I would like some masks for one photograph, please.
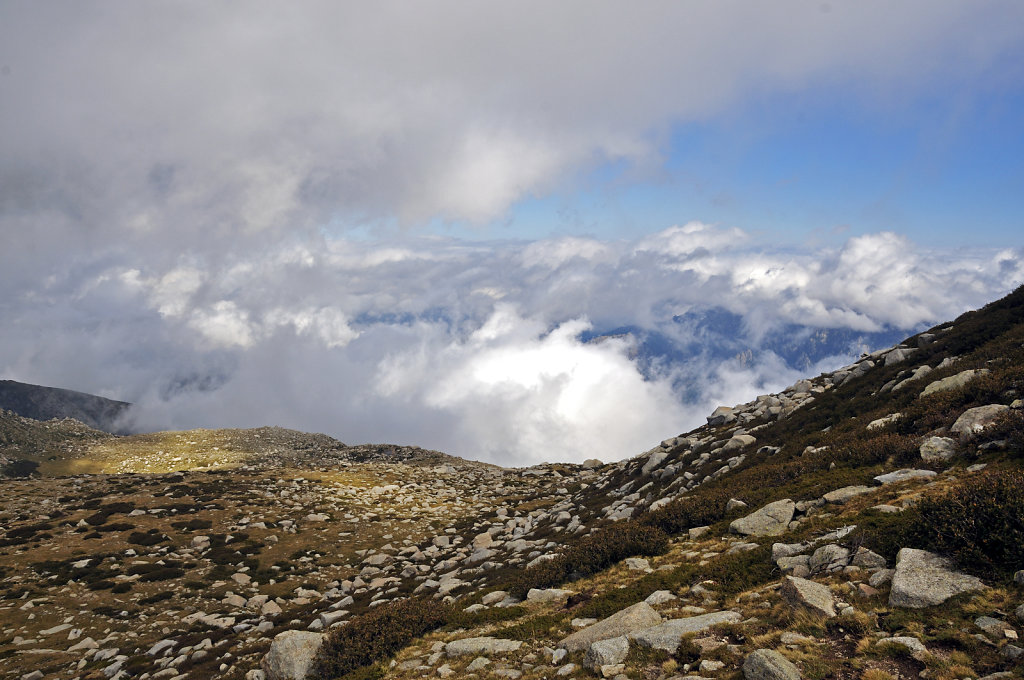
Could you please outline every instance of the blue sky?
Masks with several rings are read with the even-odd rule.
[[[755,99],[710,120],[676,125],[662,144],[663,164],[639,176],[622,162],[600,166],[553,195],[522,200],[496,229],[532,238],[571,234],[624,239],[687,215],[709,222],[740,227],[773,242],[789,244],[839,244],[851,235],[893,230],[922,243],[946,247],[991,244],[1020,245],[1024,237],[1024,85],[1020,81],[965,91],[959,88],[929,92],[909,101],[882,106],[826,88]]]

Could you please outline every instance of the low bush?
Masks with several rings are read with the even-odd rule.
[[[320,678],[337,678],[374,664],[397,652],[414,639],[444,625],[453,614],[451,607],[433,599],[412,598],[391,602],[371,610],[329,633],[316,658],[312,676]]]
[[[726,490],[719,490],[680,497],[659,509],[645,515],[641,521],[645,524],[656,527],[670,535],[677,535],[694,527],[712,524],[724,518],[726,513],[725,507],[731,496]]]
[[[948,555],[962,568],[982,576],[1008,579],[1024,562],[1024,472],[1017,469],[984,474],[959,484],[946,494],[923,499],[918,508],[919,521],[910,527],[908,542],[912,545]]]
[[[564,549],[557,557],[514,574],[506,585],[507,590],[516,597],[524,597],[531,588],[546,588],[556,586],[568,581],[597,573],[628,557],[663,554],[668,548],[668,536],[659,528],[636,522],[627,521],[600,529],[576,543]]]

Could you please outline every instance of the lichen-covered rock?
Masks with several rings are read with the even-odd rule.
[[[583,665],[590,670],[599,671],[602,666],[623,663],[629,651],[629,643],[626,637],[620,636],[613,638],[596,641],[589,646],[583,661]]]
[[[290,630],[278,634],[272,642],[269,650],[261,662],[261,667],[269,680],[304,680],[311,669],[315,658],[324,640],[323,634],[313,632]]]
[[[910,608],[922,608],[940,604],[960,593],[983,589],[984,585],[978,578],[953,571],[945,559],[927,551],[908,548],[903,548],[898,552],[896,569],[892,579],[889,601],[889,605]]]
[[[1009,410],[1008,406],[1000,404],[993,404],[969,409],[959,416],[951,428],[951,432],[963,436],[967,436],[979,433],[992,424],[998,416]]]
[[[704,631],[713,626],[725,623],[736,623],[742,620],[742,616],[736,612],[728,611],[718,611],[691,617],[670,620],[664,623],[630,634],[629,638],[646,647],[661,649],[670,653],[675,653],[683,637],[688,634]]]
[[[730,531],[744,535],[761,536],[774,536],[781,535],[786,532],[795,512],[795,503],[790,499],[783,499],[766,505],[755,512],[742,518],[733,521],[730,525]]]
[[[784,600],[792,606],[805,609],[817,615],[825,617],[832,617],[836,616],[834,600],[830,591],[827,586],[810,580],[790,576],[785,578],[780,589],[780,593]]]
[[[956,452],[956,444],[953,439],[946,437],[933,436],[926,439],[921,445],[919,451],[922,460],[929,462],[944,462],[949,460],[955,456]]]
[[[926,386],[920,395],[921,397],[937,392],[955,389],[963,386],[972,380],[976,378],[989,373],[988,369],[972,370],[963,371],[953,376],[935,381]]]
[[[471,655],[475,656],[505,653],[516,651],[524,644],[520,641],[487,637],[472,637],[450,642],[445,645],[445,652],[448,657],[453,657]]]
[[[797,667],[775,650],[759,649],[748,655],[743,664],[743,672],[745,680],[800,680],[800,674]]]
[[[663,621],[661,615],[645,602],[640,602],[576,632],[560,641],[559,646],[571,652],[587,650],[593,642],[631,634],[636,631],[658,625]]]

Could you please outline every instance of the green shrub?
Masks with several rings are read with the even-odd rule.
[[[400,650],[414,639],[444,625],[453,614],[451,607],[433,599],[412,598],[391,602],[371,610],[329,633],[318,653],[312,676],[320,678],[337,678],[380,661]]]
[[[1024,472],[1016,470],[987,473],[959,484],[948,493],[923,500],[918,507],[919,522],[911,527],[909,540],[912,544],[947,555],[964,569],[988,577],[1009,578],[1024,562]]]
[[[559,585],[565,582],[597,573],[628,557],[640,555],[657,555],[665,553],[668,546],[668,535],[656,527],[632,521],[627,521],[600,529],[565,549],[555,558],[516,573],[505,586],[515,597],[524,597],[531,588],[546,588]]]
[[[711,577],[718,584],[720,593],[727,596],[732,596],[766,583],[774,578],[778,577],[777,569],[771,559],[771,551],[766,545],[756,549],[729,554],[725,554],[715,559],[710,570]]]
[[[670,535],[677,535],[695,527],[712,524],[724,518],[726,505],[731,497],[726,490],[713,491],[683,496],[658,509],[643,516],[641,522],[656,527]]]

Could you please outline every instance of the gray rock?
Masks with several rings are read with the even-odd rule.
[[[1024,604],[1020,605],[1015,611],[1015,615],[1018,620],[1024,622]]]
[[[795,512],[795,503],[790,499],[784,499],[769,504],[747,516],[733,521],[730,525],[730,531],[744,535],[763,536],[774,536],[781,535],[786,532]]]
[[[726,512],[728,513],[732,511],[732,510],[746,508],[747,504],[743,501],[735,498],[730,498],[726,505]]]
[[[643,558],[638,558],[634,557],[625,559],[624,563],[627,569],[635,571],[645,571],[650,569],[649,561]]]
[[[886,567],[886,561],[884,557],[864,547],[858,548],[851,561],[851,565],[867,569],[881,569]]]
[[[936,392],[955,389],[963,386],[972,380],[976,378],[989,373],[988,369],[980,369],[976,370],[966,370],[949,377],[935,381],[926,386],[919,396],[923,397]]]
[[[743,672],[745,680],[800,680],[800,674],[797,667],[776,651],[767,649],[759,649],[748,655],[743,664]]]
[[[982,630],[988,635],[998,640],[1003,639],[1006,635],[1006,631],[1011,631],[1016,632],[1014,628],[1005,622],[1001,620],[986,616],[980,616],[975,621],[975,625]]]
[[[887,583],[891,582],[892,578],[895,573],[895,569],[880,569],[871,575],[869,579],[869,585],[876,588]]]
[[[922,460],[929,462],[944,462],[949,460],[956,455],[956,443],[952,438],[933,436],[925,440],[921,445],[919,450]]]
[[[828,492],[823,497],[826,502],[832,504],[843,504],[855,497],[863,494],[870,493],[873,489],[870,487],[859,485],[845,487]]]
[[[583,461],[582,466],[585,469],[596,469],[602,467],[603,463],[598,459],[591,458],[593,459],[587,459]]]
[[[312,632],[291,630],[278,634],[272,642],[269,651],[262,659],[261,668],[266,674],[268,680],[304,680],[311,668],[316,655],[325,639],[323,634]]]
[[[809,567],[812,573],[834,571],[846,566],[849,562],[849,549],[835,544],[829,544],[816,549],[809,559]]]
[[[573,591],[555,588],[547,589],[529,589],[526,599],[531,602],[546,602],[561,601],[573,594]]]
[[[980,432],[992,424],[999,415],[1009,410],[1006,405],[998,404],[993,404],[969,409],[959,416],[951,428],[951,432],[964,436],[972,435]]]
[[[797,575],[810,575],[810,557],[806,555],[794,555],[796,556],[782,557],[775,561],[777,565],[783,573]],[[798,569],[800,573],[797,574]]]
[[[984,585],[979,579],[951,570],[948,561],[930,552],[903,547],[898,554],[896,568],[892,581],[889,600],[889,605],[910,608],[922,608],[939,604],[961,593],[983,589]]]
[[[806,609],[817,615],[825,617],[832,617],[836,616],[834,600],[829,589],[825,585],[801,578],[790,577],[785,578],[780,589],[780,593],[784,600],[793,607]]]
[[[616,613],[600,621],[569,635],[559,642],[559,646],[571,652],[584,651],[594,642],[630,634],[630,633],[655,626],[662,622],[662,617],[647,602],[640,602]]]
[[[1024,570],[1019,570],[1014,573],[1013,578],[1014,582],[1018,585],[1024,585]]]
[[[916,638],[907,636],[900,636],[898,637],[890,637],[881,639],[876,642],[876,646],[882,646],[891,645],[905,648],[910,651],[912,657],[917,660],[922,662],[927,654],[927,649],[923,643]]]
[[[644,600],[647,604],[654,605],[663,604],[678,598],[668,590],[659,590],[652,593]]]
[[[518,651],[523,643],[520,641],[487,637],[474,637],[448,642],[443,649],[448,657],[453,657],[470,655],[474,656],[496,654]]]
[[[708,425],[713,427],[725,423],[734,421],[736,418],[731,407],[720,406],[709,416],[707,418]]]
[[[621,636],[594,642],[588,648],[583,661],[583,665],[592,671],[599,672],[602,666],[623,663],[629,651],[629,643],[626,637]]]
[[[750,435],[744,434],[740,434],[732,437],[724,446],[721,453],[730,453],[739,450],[756,442],[756,438]]]
[[[662,463],[667,458],[668,453],[664,451],[654,451],[649,457],[647,461],[642,468],[641,473],[644,475],[648,475]]]
[[[916,350],[914,349],[900,348],[896,348],[886,353],[884,364],[886,366],[890,366],[903,361],[910,357]]]
[[[902,413],[895,413],[870,422],[866,427],[867,430],[874,430],[883,428],[888,425],[896,422],[902,417]]]
[[[907,480],[916,479],[922,479],[934,477],[938,473],[928,470],[906,469],[902,469],[873,477],[878,482],[883,485],[902,482]]]
[[[683,637],[688,634],[704,631],[713,626],[725,623],[736,623],[742,620],[742,616],[736,612],[728,611],[719,611],[691,617],[670,620],[664,623],[632,633],[628,636],[642,646],[659,649],[672,653],[676,651]]]

